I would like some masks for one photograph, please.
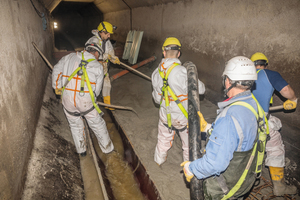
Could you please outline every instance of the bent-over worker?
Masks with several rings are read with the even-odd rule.
[[[83,117],[87,120],[89,126],[97,137],[99,146],[104,153],[109,153],[113,151],[114,147],[106,127],[106,123],[101,116],[103,114],[96,103],[96,98],[100,93],[103,82],[103,66],[97,61],[101,53],[101,50],[99,45],[95,43],[91,43],[86,46],[84,51],[70,54],[63,57],[54,67],[52,74],[52,87],[54,88],[57,95],[61,95],[62,101],[63,109],[68,120],[69,124],[77,151],[80,155],[85,156],[86,154],[85,135]]]

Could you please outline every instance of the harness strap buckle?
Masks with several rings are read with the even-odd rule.
[[[79,67],[85,66],[84,67],[88,64],[88,61],[84,60],[81,60],[81,64],[80,62]]]
[[[169,86],[168,82],[166,81],[164,81],[164,86],[165,88]]]
[[[261,172],[257,174],[256,178],[259,179],[261,177],[262,173]]]

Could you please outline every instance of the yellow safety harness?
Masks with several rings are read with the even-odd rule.
[[[166,76],[163,71],[162,71],[158,68],[159,73],[163,80],[162,95],[165,99],[167,115],[167,117],[169,132],[173,131],[172,130],[172,128],[171,115],[169,106],[170,106],[168,94],[169,93],[180,109],[186,118],[188,119],[188,114],[187,112],[176,95],[175,94],[170,87],[168,83],[168,77],[173,68],[180,64],[177,63],[174,63],[167,71]],[[161,99],[160,106],[162,102],[162,100]]]
[[[79,94],[80,96],[84,96],[84,86],[85,82],[86,82],[93,105],[99,114],[103,113],[102,112],[95,101],[95,98],[94,93],[91,86],[88,75],[86,71],[86,66],[87,64],[96,59],[90,59],[86,60],[85,61],[83,51],[82,54],[82,58],[81,63],[80,63],[78,68],[71,74],[64,85],[62,89],[62,96],[64,91],[64,90],[67,85],[76,74],[78,73],[79,76],[81,76],[81,85]]]
[[[231,197],[237,192],[244,182],[256,153],[257,151],[257,160],[255,174],[261,173],[263,161],[265,150],[265,146],[267,138],[267,136],[269,133],[269,128],[267,119],[264,111],[252,93],[252,97],[255,101],[257,105],[258,110],[258,114],[255,110],[251,105],[245,102],[240,101],[230,104],[230,106],[235,105],[240,105],[245,107],[252,111],[256,118],[258,123],[258,139],[253,148],[252,153],[245,169],[242,175],[236,184],[222,199],[223,200],[229,199]]]
[[[273,104],[273,96],[271,96],[270,103],[271,104]],[[263,69],[259,69],[257,72],[257,75],[261,70]]]

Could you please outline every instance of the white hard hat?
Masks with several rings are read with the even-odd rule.
[[[93,37],[89,39],[85,44],[85,49],[87,49],[89,47],[96,49],[101,55],[103,53],[103,49],[101,48],[99,44],[99,40],[95,37]]]
[[[234,81],[253,80],[257,80],[257,76],[256,69],[253,62],[248,58],[243,56],[238,56],[231,59],[226,63],[224,72],[223,72],[222,76],[226,76],[225,75],[229,78]]]
[[[92,48],[99,52],[100,56],[102,52],[103,51],[99,45],[95,43],[90,43],[92,44],[87,44],[85,47],[86,51],[88,48]]]

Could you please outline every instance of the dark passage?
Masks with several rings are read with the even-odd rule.
[[[92,35],[90,30],[96,29],[99,24],[103,19],[103,14],[99,10],[93,3],[73,2],[66,2],[62,1],[54,10],[52,13],[53,21],[57,23],[57,28],[54,28],[55,47],[59,50],[63,50],[72,51],[76,50],[78,48],[83,47],[85,43]]]

